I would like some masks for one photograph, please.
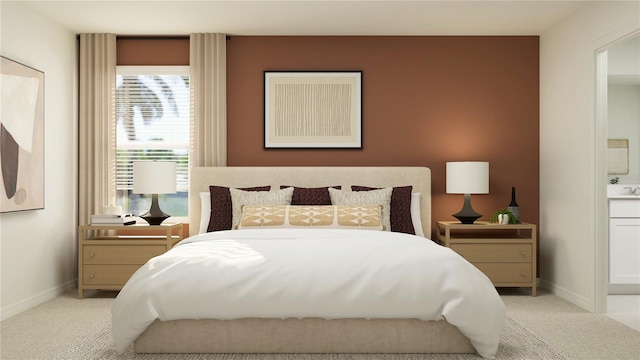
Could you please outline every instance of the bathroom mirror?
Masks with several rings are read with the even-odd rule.
[[[608,148],[607,152],[608,158],[608,175],[619,174],[629,174],[629,139],[608,139]]]

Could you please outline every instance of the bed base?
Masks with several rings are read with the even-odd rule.
[[[134,343],[134,351],[138,353],[476,353],[470,342],[455,326],[443,321],[425,321],[414,319],[338,319],[330,320],[314,319],[249,319],[227,320],[188,320],[162,321],[157,320],[142,333]]]

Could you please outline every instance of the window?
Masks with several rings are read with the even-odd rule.
[[[188,186],[190,119],[189,66],[118,66],[116,78],[116,146],[117,150],[116,163],[116,178],[117,204],[122,206],[124,212],[138,215],[147,211],[151,204],[151,194],[133,194],[133,161],[144,160],[164,160],[177,162],[177,194],[159,194],[160,209],[173,216],[184,217],[188,216]]]

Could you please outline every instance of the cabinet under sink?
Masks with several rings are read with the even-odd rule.
[[[609,281],[608,294],[640,294],[640,196],[624,195],[609,195]]]

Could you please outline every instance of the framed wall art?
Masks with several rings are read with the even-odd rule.
[[[44,209],[44,76],[43,72],[4,57],[0,57],[0,82],[1,86],[0,107],[0,212],[8,212],[39,209]]]
[[[362,149],[362,71],[264,71],[264,147],[268,149],[287,148],[327,148]]]

